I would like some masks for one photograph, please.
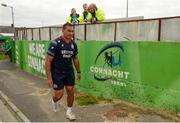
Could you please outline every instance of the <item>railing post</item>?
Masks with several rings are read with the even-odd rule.
[[[39,40],[41,40],[41,31],[39,27]]]
[[[52,40],[51,33],[51,27],[49,27],[49,39]]]
[[[117,27],[117,22],[115,22],[115,26],[114,33],[114,43],[117,39],[116,37]]]
[[[161,19],[159,19],[158,32],[158,41],[161,41]]]
[[[87,36],[86,37],[87,33],[86,31],[88,30],[86,30],[87,28],[87,24],[84,24],[84,40],[86,40]]]
[[[34,38],[33,33],[33,27],[31,30],[32,37],[32,41],[33,39],[34,41],[33,36]]]

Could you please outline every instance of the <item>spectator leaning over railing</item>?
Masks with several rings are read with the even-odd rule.
[[[88,4],[86,2],[84,5],[83,3],[83,8],[84,10],[82,14],[83,15],[79,17],[79,22],[91,22],[92,16],[90,12],[89,14],[88,8]]]
[[[106,19],[105,14],[106,13],[102,10],[97,8],[97,6],[93,3],[89,5],[88,10],[91,14],[92,16],[92,21],[90,22],[95,23],[97,21],[104,21]]]
[[[79,19],[79,14],[76,13],[76,9],[74,8],[72,8],[71,11],[71,13],[69,17],[68,18],[68,22],[74,24],[78,24],[79,22],[78,17]]]

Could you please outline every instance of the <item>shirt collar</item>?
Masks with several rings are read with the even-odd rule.
[[[66,44],[70,44],[71,42],[70,40],[70,42],[62,36],[60,36],[60,40],[64,42]]]

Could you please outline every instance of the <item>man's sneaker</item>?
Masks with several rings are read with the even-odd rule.
[[[71,121],[76,120],[76,118],[73,112],[71,110],[70,112],[66,112],[66,117]]]
[[[54,112],[57,112],[58,108],[58,103],[53,101],[53,98],[52,100],[52,107]]]

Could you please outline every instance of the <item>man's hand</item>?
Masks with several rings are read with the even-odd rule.
[[[52,87],[52,80],[51,79],[47,79],[48,85],[48,87]]]
[[[81,73],[77,73],[77,81],[80,81],[81,77]]]
[[[96,23],[97,19],[96,18],[92,18],[92,23]]]

